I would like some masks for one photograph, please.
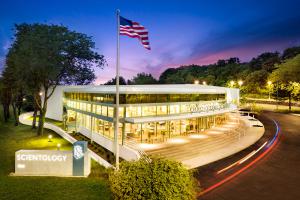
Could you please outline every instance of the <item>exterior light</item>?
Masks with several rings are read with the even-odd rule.
[[[52,135],[48,135],[48,140],[49,138],[48,142],[52,142]]]
[[[233,87],[235,83],[233,80],[231,81],[230,82],[230,86]]]
[[[26,101],[26,98],[21,99],[24,101]]]
[[[241,80],[239,80],[238,83],[239,86],[242,86],[243,85],[243,81]]]
[[[273,83],[270,81],[267,82],[268,86],[269,86]]]
[[[203,85],[207,85],[206,81],[203,81],[202,83]]]
[[[199,80],[195,80],[194,83],[195,84],[199,84]]]
[[[41,92],[39,92],[39,95],[42,96],[44,94]]]
[[[57,150],[60,150],[61,144],[59,142],[57,145]]]

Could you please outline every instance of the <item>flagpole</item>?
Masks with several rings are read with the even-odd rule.
[[[116,164],[116,170],[120,169],[119,168],[119,144],[118,140],[119,124],[119,81],[120,55],[120,15],[120,10],[117,9],[116,11],[117,23],[117,51],[116,70],[116,103],[115,108],[114,133],[115,150]]]

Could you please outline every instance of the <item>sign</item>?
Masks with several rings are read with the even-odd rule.
[[[85,141],[78,141],[73,144],[73,175],[76,176],[85,176],[86,173],[88,175],[90,172],[90,162],[87,161],[90,160],[90,159],[88,155],[88,151],[87,142]]]
[[[90,172],[90,157],[88,153],[87,142],[82,141],[78,141],[73,144],[73,151],[45,150],[20,150],[15,153],[15,175],[42,176],[88,176]]]
[[[15,175],[34,175],[57,176],[73,176],[72,167],[72,162],[73,160],[72,151],[67,151],[45,150],[20,150],[15,153]]]
[[[214,102],[205,104],[201,103],[191,104],[187,105],[188,106],[188,110],[191,112],[205,112],[218,110],[223,109],[226,107],[226,104],[221,104],[217,102]]]

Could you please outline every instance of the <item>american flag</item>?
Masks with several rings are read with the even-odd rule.
[[[149,40],[148,35],[148,30],[143,26],[138,23],[124,18],[120,16],[120,35],[125,35],[134,38],[138,38],[146,49],[150,50]]]

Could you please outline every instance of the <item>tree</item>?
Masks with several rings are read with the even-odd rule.
[[[84,34],[69,30],[67,27],[59,25],[35,24],[25,24],[15,25],[15,38],[13,44],[9,50],[8,57],[10,61],[7,67],[14,66],[16,73],[20,75],[19,79],[23,81],[23,84],[27,86],[28,91],[31,91],[40,114],[39,119],[38,134],[42,136],[48,100],[52,95],[59,84],[89,84],[96,78],[94,72],[93,67],[103,67],[105,63],[104,57],[94,51],[95,45],[91,37]],[[44,94],[40,95],[41,91]]]
[[[4,84],[3,77],[1,77],[0,80],[0,99],[3,109],[3,113],[4,121],[7,122],[8,122],[8,120],[10,116],[9,108],[11,101],[11,90],[6,86],[8,85]]]
[[[293,47],[285,49],[281,57],[282,57],[283,60],[289,59],[294,57],[299,54],[300,54],[300,46],[296,46],[298,47]]]
[[[293,58],[287,60],[283,63],[279,65],[278,65],[276,70],[274,70],[270,76],[270,81],[271,79],[273,83],[279,84],[280,88],[287,91],[289,102],[289,109],[291,112],[291,100],[294,94],[295,96],[299,95],[293,90],[297,90],[298,88],[297,86],[300,81],[300,75],[299,77],[300,71],[300,54],[299,54]]]
[[[157,84],[158,81],[149,73],[150,74],[144,73],[138,73],[137,75],[132,78],[132,80],[130,80],[129,79],[128,84],[135,85],[152,84]]]
[[[103,84],[106,85],[116,85],[116,78],[112,78],[112,79],[108,81],[105,83]],[[124,77],[120,76],[119,79],[119,85],[126,85],[126,81]]]
[[[268,75],[269,75],[267,71],[265,70],[258,70],[249,74],[245,80],[245,83],[243,89],[246,93],[255,94],[260,93],[262,86],[265,86],[267,83]]]
[[[182,200],[187,199],[185,200],[195,199],[196,189],[196,182],[191,172],[180,163],[176,161],[168,160],[161,158],[153,158],[151,162],[147,162],[144,158],[137,161],[125,161],[121,162],[119,171],[111,171],[109,178],[110,185],[115,199],[137,199],[154,200],[163,199]]]
[[[24,89],[24,85],[21,80],[18,79],[18,75],[19,76],[16,72],[14,65],[10,65],[10,60],[9,55],[6,60],[6,64],[10,66],[5,68],[2,74],[3,80],[3,84],[6,89],[8,93],[5,95],[9,95],[10,102],[12,106],[13,110],[13,113],[15,121],[15,123],[16,127],[19,123],[19,117],[23,103]],[[6,109],[9,109],[9,103],[7,107]]]
[[[281,62],[280,57],[278,52],[265,52],[267,53],[263,53],[255,58],[252,59],[249,63],[252,70],[258,70],[263,69],[269,72],[273,72],[271,71],[275,69],[275,64],[279,64]]]
[[[166,79],[172,75],[176,74],[178,70],[178,69],[173,68],[169,68],[163,72],[160,76],[159,79],[159,83],[160,83],[164,84],[168,82],[167,81]]]

